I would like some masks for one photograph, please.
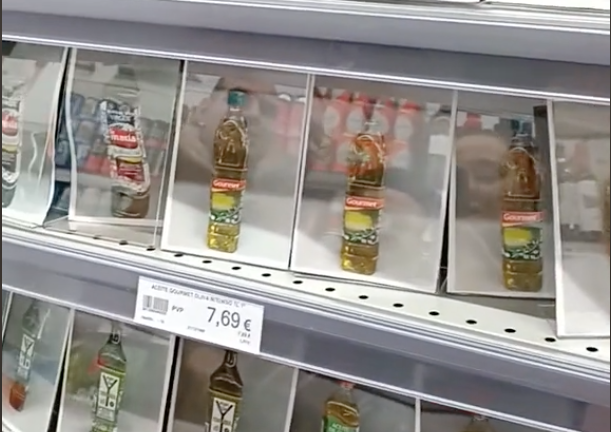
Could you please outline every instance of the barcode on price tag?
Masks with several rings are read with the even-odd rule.
[[[170,303],[168,299],[161,298],[149,295],[143,295],[143,301],[142,308],[144,311],[156,313],[164,315],[167,315],[169,311],[169,305]]]
[[[187,337],[222,346],[226,348],[258,354],[260,351],[264,317],[264,307],[259,305],[237,299],[145,278],[140,278],[138,285],[136,306],[134,314],[134,321],[140,324]]]

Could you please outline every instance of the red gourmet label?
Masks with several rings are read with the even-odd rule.
[[[120,128],[110,128],[109,132],[111,144],[120,147],[130,149],[136,149],[138,146],[138,138],[135,130],[124,129]]]
[[[382,209],[384,204],[384,200],[382,199],[348,196],[345,200],[345,207],[349,208],[369,210],[378,210]]]
[[[134,163],[117,160],[117,177],[130,179],[130,180],[141,183],[145,181],[145,178],[143,166],[141,163]]]
[[[2,134],[10,136],[16,136],[18,133],[18,125],[17,116],[13,112],[9,111],[3,111],[2,116]]]
[[[543,212],[502,212],[502,223],[510,225],[531,224],[543,222],[544,218],[543,216]]]
[[[222,179],[217,178],[212,181],[212,189],[219,191],[228,191],[228,192],[244,190],[246,185],[246,180]]]

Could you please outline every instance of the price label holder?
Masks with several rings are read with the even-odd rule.
[[[138,283],[137,300],[134,317],[136,323],[215,345],[256,355],[260,353],[264,315],[264,307],[259,305],[202,291],[170,284],[147,278],[140,278]]]

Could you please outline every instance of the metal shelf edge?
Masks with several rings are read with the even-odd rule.
[[[3,39],[39,44],[54,45],[138,55],[172,58],[243,67],[348,78],[415,86],[423,88],[435,88],[553,100],[569,100],[577,102],[608,105],[611,97],[611,72],[608,67],[592,65],[424,50],[327,41],[164,26],[151,24],[68,18],[5,12],[2,17]],[[609,36],[606,41],[609,49]]]
[[[608,16],[559,10],[553,11],[506,8],[495,5],[465,5],[442,2],[437,5],[399,5],[359,2],[302,0],[297,2],[244,0],[240,1],[225,1],[135,0],[123,1],[120,6],[110,7],[106,0],[63,0],[51,3],[40,0],[4,0],[3,11],[24,12],[123,21],[132,21],[195,28],[203,28],[364,43],[463,52],[610,65]]]
[[[409,330],[370,325],[365,317],[349,320],[335,314],[317,313],[307,306],[280,302],[272,297],[258,296],[259,301],[266,306],[265,336],[262,351],[264,357],[292,366],[336,376],[347,376],[361,383],[465,409],[487,413],[503,419],[555,431],[579,430],[577,424],[580,412],[587,406],[609,408],[609,371],[575,370],[520,360],[509,352],[504,356],[464,347],[445,345],[441,339],[425,338]],[[125,260],[124,266],[116,266],[116,258],[111,259],[102,250],[94,257],[75,244],[71,254],[56,242],[47,243],[43,235],[37,243],[32,241],[33,236],[25,239],[3,228],[3,285],[16,292],[23,291],[78,308],[130,320],[135,302],[135,287],[139,276],[154,275],[169,282],[176,282],[168,273],[150,264],[150,274],[139,264]],[[187,278],[184,283],[227,295],[212,278],[203,281],[197,282]],[[238,298],[244,298],[245,289],[236,287],[230,292]],[[367,358],[368,362],[355,362],[353,358]],[[566,412],[567,416],[557,416],[557,412]]]

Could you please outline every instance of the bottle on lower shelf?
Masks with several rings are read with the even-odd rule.
[[[208,426],[207,431],[212,432],[236,432],[238,425],[244,385],[238,369],[238,355],[235,351],[226,350],[222,364],[210,375],[209,394],[208,421]]]
[[[354,385],[347,382],[340,382],[339,389],[332,394],[325,402],[322,426],[322,432],[334,432],[338,431],[349,432],[358,432],[360,425],[360,413],[359,408],[353,393]]]

